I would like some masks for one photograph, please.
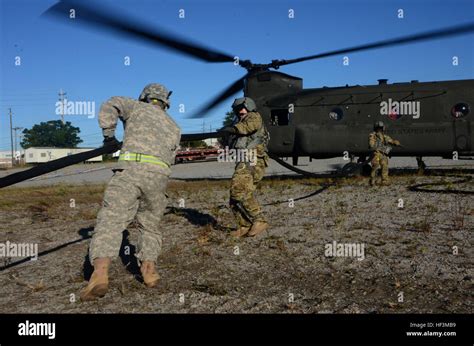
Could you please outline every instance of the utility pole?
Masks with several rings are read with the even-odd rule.
[[[15,127],[13,128],[14,132],[14,149],[16,155],[17,149],[17,131],[24,129],[22,128],[24,127]],[[21,155],[20,156],[21,158]]]
[[[65,99],[66,93],[64,93],[61,87],[59,94],[59,100],[61,103],[61,119],[63,126],[64,124],[64,117]]]
[[[10,125],[11,143],[11,157],[12,167],[14,167],[14,154],[13,139],[13,135],[12,118],[12,112],[10,107],[9,109],[9,113]]]

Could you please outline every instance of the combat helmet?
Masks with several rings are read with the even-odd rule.
[[[385,126],[383,122],[381,121],[376,121],[374,124],[374,130],[378,130],[376,129],[381,128],[383,131],[385,128]]]
[[[257,108],[255,103],[251,98],[247,97],[241,97],[243,98],[239,98],[235,99],[232,105],[233,110],[236,111],[242,108],[245,108],[250,112],[256,111]]]
[[[151,83],[151,84],[146,85],[139,97],[139,101],[147,102],[147,99],[151,98],[155,98],[163,102],[166,106],[168,108],[170,107],[170,103],[169,96],[171,95],[172,91],[168,91],[163,85],[155,83]]]

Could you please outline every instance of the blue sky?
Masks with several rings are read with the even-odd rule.
[[[220,127],[225,113],[230,107],[232,99],[214,110],[204,119],[186,119],[187,115],[244,74],[245,70],[230,63],[210,64],[160,48],[109,34],[40,18],[41,13],[57,2],[53,0],[0,0],[1,73],[0,86],[0,150],[8,150],[10,146],[8,107],[13,110],[13,126],[30,128],[36,123],[60,118],[55,113],[55,105],[61,87],[70,101],[94,101],[96,105],[96,117],[91,119],[84,115],[68,115],[65,119],[81,129],[82,146],[100,146],[102,139],[97,119],[100,104],[110,97],[118,95],[136,98],[145,84],[152,82],[162,83],[173,91],[170,113],[181,126],[183,133],[200,132],[204,126],[206,131]],[[358,0],[317,0],[313,1],[197,0],[168,1],[136,0],[108,0],[101,3],[182,36],[227,53],[258,63],[265,63],[275,59],[293,58],[380,40],[474,21],[474,0],[435,1],[431,0],[394,1]],[[474,34],[459,37],[351,54],[349,66],[343,66],[342,55],[283,67],[281,71],[304,78],[304,87],[338,86],[348,84],[375,84],[378,78],[388,78],[389,82],[470,79],[474,78]],[[452,56],[459,56],[459,66],[452,66]],[[178,104],[185,104],[186,114],[179,113]],[[130,56],[131,66],[124,66],[124,56]],[[185,19],[179,19],[179,9],[185,9]],[[295,19],[288,19],[289,8],[294,10]],[[404,19],[398,19],[398,9],[404,9]],[[15,66],[15,56],[21,56],[21,66]]]

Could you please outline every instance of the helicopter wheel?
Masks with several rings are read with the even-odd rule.
[[[424,175],[426,167],[426,165],[423,161],[422,157],[420,156],[421,157],[416,157],[418,169],[417,172],[418,175]]]
[[[371,167],[370,164],[366,163],[348,163],[342,167],[342,172],[347,174],[347,176],[369,176],[371,171]]]
[[[364,163],[366,164],[363,164],[362,169],[362,175],[367,177],[370,176],[372,170],[372,166],[368,163]]]
[[[352,176],[357,176],[361,175],[361,168],[359,164],[352,162],[345,164],[342,168],[342,173],[349,177]]]

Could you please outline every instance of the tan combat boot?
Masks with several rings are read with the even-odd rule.
[[[254,237],[255,236],[263,232],[267,229],[269,228],[269,224],[265,221],[256,221],[252,226],[248,234],[248,236]]]
[[[250,228],[251,227],[241,226],[235,231],[230,232],[231,235],[235,237],[242,237],[246,235],[249,232]]]
[[[144,282],[147,287],[152,288],[156,286],[160,278],[159,274],[156,272],[155,263],[152,261],[143,261],[141,264],[140,268]]]
[[[110,265],[111,259],[109,258],[98,258],[93,261],[94,271],[91,277],[87,286],[81,291],[80,295],[81,301],[90,301],[102,297],[107,293],[108,289],[108,270]]]

